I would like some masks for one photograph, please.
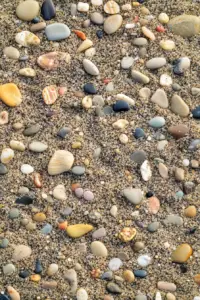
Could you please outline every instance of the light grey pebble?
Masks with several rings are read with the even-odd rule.
[[[163,67],[167,63],[165,58],[161,57],[157,57],[153,58],[147,61],[146,63],[146,67],[153,70],[153,69],[157,69]]]
[[[95,95],[92,100],[93,105],[102,107],[103,105],[104,107],[105,102],[103,97],[100,95]]]
[[[76,16],[77,12],[77,6],[74,2],[73,4],[72,2],[70,10],[72,16]]]
[[[37,153],[44,152],[48,147],[49,146],[39,141],[32,141],[29,145],[29,150],[33,151],[34,152],[39,152]]]
[[[4,249],[8,247],[9,241],[7,238],[2,238],[4,239],[0,240],[0,248]]]
[[[157,231],[159,227],[159,222],[153,222],[149,224],[147,228],[148,231],[152,233]]]
[[[147,49],[145,47],[141,47],[138,52],[139,57],[141,58],[145,58],[147,55]]]
[[[127,69],[131,68],[132,64],[133,66],[134,58],[132,57],[126,56],[124,57],[123,57],[121,61],[121,65],[122,69]]]
[[[122,293],[122,289],[118,286],[120,285],[118,285],[113,282],[109,282],[106,287],[106,288],[109,292],[117,294],[121,294]]]
[[[116,218],[118,213],[118,209],[116,205],[113,205],[110,210],[110,214],[114,217]]]
[[[194,151],[197,150],[198,147],[199,149],[200,145],[200,139],[196,139],[192,140],[188,148],[190,151]]]
[[[21,188],[20,186],[18,193],[22,195],[24,195],[29,193],[29,189],[27,187],[23,186]]]
[[[106,92],[113,92],[114,90],[114,83],[112,81],[110,82],[106,85]]]
[[[61,213],[61,215],[65,217],[71,215],[72,211],[72,208],[70,207],[68,207],[64,209]]]
[[[0,175],[4,175],[8,173],[8,169],[7,168],[4,164],[0,163]]]
[[[129,257],[127,253],[121,251],[121,252],[118,253],[118,257],[123,261],[125,261],[129,260]]]
[[[112,271],[116,271],[120,269],[119,268],[123,265],[123,262],[118,258],[112,258],[109,262],[108,267],[109,265],[109,269]]]
[[[108,272],[104,272],[101,277],[101,279],[110,281],[111,279],[112,281],[113,276],[113,272],[111,271],[106,271]]]
[[[172,215],[168,215],[164,221],[163,221],[165,225],[175,225],[182,226],[183,224],[183,218],[177,215],[171,214]]]
[[[199,96],[200,94],[200,88],[192,87],[191,90],[192,95],[195,96]]]
[[[99,147],[95,149],[93,153],[93,157],[96,158],[98,158],[100,156],[101,152],[101,148]]]
[[[136,300],[147,300],[147,299],[146,295],[144,295],[140,294],[142,295],[137,295],[135,299]]]
[[[110,115],[114,113],[113,108],[110,106],[105,106],[103,109],[104,114],[106,115]]]
[[[90,18],[93,23],[97,25],[102,25],[104,21],[104,18],[102,14],[98,12],[93,12],[92,14],[91,12]]]
[[[134,161],[134,162],[138,164],[142,164],[147,158],[147,154],[142,150],[137,150],[130,155],[130,159]]]
[[[10,220],[11,219],[15,219],[19,217],[20,213],[20,211],[16,208],[12,208],[11,210],[10,208],[9,215]]]
[[[86,169],[84,168],[86,167],[80,166],[74,166],[72,169],[72,173],[75,175],[79,175],[80,176],[84,174]]]
[[[101,238],[106,236],[106,231],[104,227],[102,227],[93,232],[92,237],[94,239],[101,239]]]
[[[142,193],[141,189],[135,188],[126,188],[123,190],[123,194],[126,199],[130,202],[135,205],[137,205],[141,202],[143,197],[143,193]]]
[[[23,134],[26,136],[32,136],[36,134],[40,129],[40,128],[39,124],[34,124],[29,126],[24,130]]]
[[[67,127],[63,127],[58,131],[57,136],[58,136],[64,139],[65,138],[68,133],[69,135],[70,130],[71,129]]]
[[[175,91],[180,91],[181,90],[181,86],[177,83],[173,83],[172,85],[172,89]]]
[[[133,41],[133,45],[137,46],[141,47],[139,46],[143,46],[147,45],[148,42],[146,38],[138,37],[140,38],[135,38]]]
[[[78,281],[77,278],[77,274],[75,270],[73,269],[69,269],[69,271],[68,269],[64,275],[64,277],[69,283],[71,288],[71,292],[74,293],[76,292],[77,288]]]
[[[11,264],[8,264],[4,266],[3,267],[3,271],[4,275],[10,275],[15,272],[16,269],[14,265],[10,263]]]

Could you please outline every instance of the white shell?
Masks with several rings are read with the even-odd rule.
[[[33,173],[34,172],[34,168],[30,165],[28,164],[24,164],[22,165],[21,166],[21,172],[24,174],[28,174],[26,175]]]
[[[9,148],[6,148],[2,150],[1,157],[1,161],[3,164],[7,164],[11,161],[14,156],[14,152],[13,150]]]
[[[86,72],[89,74],[94,76],[98,76],[99,75],[99,71],[95,64],[91,61],[87,59],[83,59],[83,66]]]
[[[79,2],[77,6],[77,10],[80,12],[88,12],[89,10],[89,4],[88,3],[80,2]]]
[[[40,39],[34,34],[28,31],[23,31],[18,33],[17,33],[15,37],[16,42],[21,45],[25,47],[27,47],[31,45],[39,45],[40,43]]]
[[[172,85],[173,81],[172,82],[172,77],[167,74],[162,74],[160,78],[160,84],[161,86],[165,86],[168,87]]]
[[[149,162],[148,160],[145,160],[141,166],[140,171],[141,169],[141,174],[144,181],[146,181],[150,180],[150,179],[152,175],[152,174]]]
[[[76,298],[77,296],[77,300],[88,300],[88,294],[86,290],[82,288],[81,288],[77,291]]]
[[[116,14],[120,12],[120,8],[119,6],[115,1],[111,0],[109,1],[106,3],[105,3],[104,7],[104,11],[108,14]]]
[[[117,94],[116,97],[118,100],[123,100],[127,102],[127,103],[131,105],[135,105],[135,100],[134,100],[131,98],[123,94]]]
[[[74,162],[74,157],[72,153],[68,151],[64,150],[57,150],[55,152],[50,160],[48,167],[48,171],[49,175],[57,175],[67,171],[70,170]]]

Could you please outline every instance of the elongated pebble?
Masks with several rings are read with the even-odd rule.
[[[152,41],[154,41],[156,39],[155,36],[152,31],[149,30],[146,26],[142,26],[142,33],[148,38]]]
[[[87,59],[84,59],[83,62],[83,66],[86,72],[91,75],[96,76],[100,75],[99,74],[99,71],[97,67],[94,63]]]
[[[135,81],[139,83],[148,84],[150,80],[149,77],[148,77],[142,73],[138,71],[132,69],[131,73],[132,77]]]

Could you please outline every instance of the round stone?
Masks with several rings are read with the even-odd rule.
[[[185,216],[191,218],[196,217],[197,211],[195,206],[191,205],[192,206],[189,206],[185,209],[184,214]]]
[[[16,269],[14,265],[12,264],[8,264],[4,266],[3,267],[3,271],[4,275],[10,275],[16,271]]]
[[[107,249],[103,243],[99,241],[95,241],[91,243],[91,250],[93,254],[94,255],[98,257],[107,257],[108,253]]]
[[[4,164],[0,163],[0,175],[4,175],[8,173],[8,169],[7,168]]]
[[[137,260],[138,264],[142,267],[147,267],[150,263],[151,265],[152,259],[148,254],[143,255],[139,256]]]
[[[76,296],[77,300],[88,300],[88,294],[86,290],[82,288],[78,289]]]
[[[122,292],[121,288],[115,283],[111,282],[109,282],[106,287],[107,290],[112,293],[117,294],[121,294]]]
[[[44,20],[50,20],[55,17],[56,13],[56,11],[55,7],[53,3],[53,0],[44,0],[44,1],[41,8],[41,13],[43,16]]]
[[[109,16],[104,22],[104,31],[108,34],[112,34],[114,33],[121,27],[122,23],[123,20],[121,15],[119,15],[115,14],[117,15]]]
[[[175,94],[172,98],[171,103],[171,108],[172,112],[173,112],[178,115],[182,117],[184,117],[188,116],[188,115],[190,111],[188,105],[184,102],[180,96],[176,95]]]
[[[162,67],[167,63],[165,58],[161,57],[155,57],[157,58],[153,58],[146,62],[146,67],[152,70],[161,68]]]
[[[191,37],[199,33],[200,31],[200,21],[198,17],[196,16],[184,14],[185,15],[180,15],[170,20],[168,24],[169,29],[176,35],[179,35],[183,37]]]
[[[72,173],[75,175],[79,175],[80,176],[84,174],[86,169],[84,168],[86,167],[78,166],[74,166],[72,169]]]
[[[34,168],[30,165],[28,164],[24,164],[20,166],[22,167],[20,169],[23,174],[28,174],[26,175],[33,173],[34,172]]]
[[[126,199],[130,202],[135,205],[137,205],[141,202],[143,197],[143,193],[140,189],[134,188],[127,188],[123,190],[123,194]]]
[[[162,117],[158,116],[153,118],[149,121],[149,125],[154,128],[160,128],[164,126],[165,124],[165,119]]]
[[[36,134],[40,129],[40,128],[39,124],[35,124],[28,126],[24,131],[24,133],[23,131],[24,136],[32,136]]]
[[[91,61],[88,59],[83,59],[83,66],[86,72],[89,74],[93,76],[97,76],[99,75],[99,71],[95,64]]]
[[[121,61],[121,65],[122,69],[128,69],[132,67],[130,66],[132,66],[134,62],[134,58],[133,57],[125,56]]]
[[[47,224],[41,229],[41,233],[45,235],[46,235],[50,234],[53,228],[51,224]]]
[[[55,23],[48,25],[45,29],[45,33],[47,37],[48,40],[53,41],[57,41],[68,38],[69,37],[71,33],[69,27],[66,25],[62,23]]]
[[[126,281],[130,283],[134,282],[135,281],[135,277],[132,271],[130,270],[125,270],[123,273],[123,277],[125,280]]]
[[[119,6],[115,1],[111,0],[107,2],[106,2],[104,6],[104,11],[108,14],[116,14],[120,12],[120,8]]]
[[[114,258],[110,260],[108,266],[111,271],[115,271],[119,270],[119,268],[123,265],[122,261],[118,258]]]
[[[13,258],[14,261],[19,261],[29,258],[32,252],[31,248],[29,246],[23,245],[18,245],[16,246],[15,246],[12,258]]]
[[[0,240],[0,248],[4,249],[7,248],[8,244],[9,244],[9,240],[6,238],[2,238],[4,239]]]
[[[162,108],[168,108],[169,104],[167,96],[164,90],[162,89],[157,89],[156,91],[151,98],[151,101],[156,104]]]
[[[169,18],[167,14],[165,13],[160,13],[158,17],[159,22],[163,24],[167,24],[169,22]]]
[[[193,252],[191,247],[190,245],[185,243],[186,244],[182,244],[177,247],[172,253],[171,258],[173,262],[180,263],[184,263],[189,259]]]
[[[54,263],[50,265],[49,266],[47,270],[47,274],[48,276],[52,276],[58,272],[58,268],[59,268],[57,264]]]
[[[40,7],[38,2],[33,0],[26,0],[28,1],[24,1],[19,4],[16,9],[16,13],[19,19],[25,21],[30,21],[32,20],[38,15]]]
[[[102,14],[98,12],[93,12],[90,16],[90,18],[93,23],[98,25],[102,25],[104,21],[104,18]]]
[[[83,196],[86,201],[90,201],[94,200],[94,195],[91,191],[87,190],[89,191],[84,191]]]
[[[90,94],[96,94],[97,92],[97,90],[94,84],[92,83],[86,83],[83,88],[84,88],[84,92]],[[99,97],[98,95],[97,97]]]
[[[18,49],[15,48],[11,46],[9,47],[4,48],[3,52],[6,57],[11,59],[18,60],[20,56],[20,54],[18,50]]]
[[[11,219],[15,219],[19,217],[20,213],[18,209],[16,208],[12,208],[9,212],[9,218]]]
[[[133,247],[133,250],[137,252],[142,251],[140,250],[144,249],[145,246],[143,242],[138,241],[137,243],[136,241]]]
[[[134,137],[137,139],[144,137],[145,137],[145,134],[143,129],[141,128],[136,128],[134,133]]]
[[[159,225],[159,222],[153,222],[149,224],[147,228],[148,231],[152,233],[157,231],[159,227],[160,223]]]
[[[37,222],[42,222],[46,220],[46,215],[44,213],[40,212],[38,213],[37,213],[33,216],[33,220]]]
[[[134,273],[135,277],[141,278],[145,278],[147,275],[147,271],[143,270],[135,270]]]
[[[143,151],[142,150],[139,150],[135,151],[135,152],[131,154],[130,159],[134,161],[135,163],[139,164],[143,163],[146,159],[147,158],[147,154]]]
[[[198,106],[194,109],[192,111],[193,118],[198,119],[200,119],[200,105]]]
[[[125,101],[123,100],[118,100],[113,106],[113,110],[116,112],[128,111],[130,108],[129,104]]]
[[[188,134],[189,130],[189,129],[186,125],[182,124],[177,124],[179,125],[171,126],[168,128],[168,132],[175,138],[178,139],[182,138]]]

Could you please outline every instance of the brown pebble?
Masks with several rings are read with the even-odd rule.
[[[176,139],[178,139],[182,138],[188,134],[189,130],[189,129],[186,125],[182,124],[177,124],[179,125],[171,126],[168,128],[168,132]]]
[[[186,244],[182,244],[177,247],[172,253],[171,257],[173,262],[180,263],[184,263],[189,259],[193,252],[193,251],[190,245],[185,243]]]
[[[33,216],[33,220],[37,222],[42,222],[46,220],[46,215],[44,213],[40,212],[38,213],[37,213]]]
[[[199,162],[196,160],[191,160],[191,167],[195,169],[198,168],[199,168]]]
[[[43,30],[46,26],[46,23],[44,22],[40,22],[36,24],[33,24],[30,29],[30,31],[35,32]]]
[[[142,251],[140,250],[144,249],[145,246],[143,242],[138,241],[138,242],[135,243],[133,247],[133,250],[137,252]]]
[[[74,192],[76,189],[81,187],[79,183],[73,183],[71,186],[71,190]]]
[[[195,206],[189,206],[185,209],[184,214],[185,216],[191,218],[196,217],[197,211]]]
[[[125,280],[126,281],[130,283],[134,282],[135,278],[135,277],[132,271],[130,270],[125,270],[123,273],[123,277]]]
[[[199,286],[200,284],[200,274],[196,274],[194,277],[195,284],[196,282]]]
[[[58,284],[57,283],[56,281],[48,281],[50,282],[46,281],[43,281],[41,284],[42,288],[47,289],[56,289]]]
[[[41,276],[38,274],[34,274],[30,276],[30,280],[34,282],[39,282],[41,280]]]

